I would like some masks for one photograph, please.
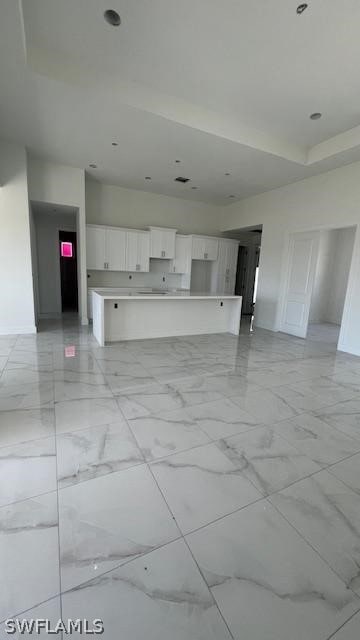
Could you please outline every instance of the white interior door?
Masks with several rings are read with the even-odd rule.
[[[318,256],[319,240],[319,232],[308,232],[304,233],[295,233],[290,236],[288,269],[283,308],[282,319],[280,330],[289,334],[304,338],[307,332],[311,300]]]

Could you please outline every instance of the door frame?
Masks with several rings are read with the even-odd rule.
[[[281,332],[282,321],[284,310],[291,263],[291,237],[296,234],[301,233],[309,233],[354,228],[354,241],[346,291],[344,306],[343,310],[337,349],[341,351],[341,346],[345,343],[347,327],[349,322],[350,304],[351,294],[355,285],[355,277],[354,272],[356,257],[356,248],[358,243],[358,239],[360,226],[356,223],[350,223],[339,226],[339,224],[318,226],[311,228],[291,230],[285,234],[284,253],[282,263],[282,273],[278,308],[277,315],[276,330]],[[313,280],[311,293],[313,292],[314,282]],[[306,326],[308,330],[309,321]]]

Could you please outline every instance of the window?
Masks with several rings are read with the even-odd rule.
[[[72,258],[73,256],[73,243],[71,242],[61,242],[61,257],[68,258]]]

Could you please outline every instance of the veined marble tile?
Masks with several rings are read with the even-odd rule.
[[[146,555],[77,588],[64,594],[62,598],[64,618],[93,618],[94,614],[103,619],[105,631],[102,637],[108,640],[120,639],[133,640],[145,639],[152,640],[225,640],[232,640],[211,595],[184,541],[179,540]]]
[[[304,390],[297,389],[297,385],[288,386],[280,386],[273,389],[274,393],[297,411],[300,412],[304,412],[316,410],[321,410],[323,407],[328,405],[328,401],[321,397]]]
[[[39,353],[35,351],[34,352],[15,349],[13,349],[9,357],[8,364],[13,364],[30,365],[34,367],[42,368],[43,367],[47,368],[53,364],[53,357],[52,352]]]
[[[174,453],[180,451],[185,450],[210,442],[210,438],[198,427],[195,421],[191,419],[186,410],[181,409],[154,416],[148,416],[136,418],[129,420],[130,427],[144,455],[146,460],[154,460]]]
[[[49,494],[0,508],[0,564],[1,568],[0,577],[0,621],[33,607],[59,593],[58,536],[57,496],[55,492]]]
[[[243,410],[257,418],[259,423],[270,424],[281,420],[290,418],[300,412],[295,409],[286,401],[278,395],[276,393],[276,389],[271,391],[265,388],[264,390],[247,394],[244,398],[239,398],[233,397],[232,400],[238,404]]]
[[[179,531],[147,466],[141,465],[60,490],[59,495],[61,569],[63,589],[68,589],[124,563],[130,559],[148,552],[178,537]]]
[[[131,467],[145,461],[127,425],[124,420],[114,424],[108,424],[93,428],[64,434],[57,436],[58,483],[61,488],[100,476]]]
[[[117,399],[119,406],[126,418],[130,419],[145,416],[152,415],[181,408],[186,404],[180,393],[175,389],[169,385],[163,385],[156,383],[150,385],[146,385],[142,387],[135,387],[132,389],[128,389],[117,395]]]
[[[54,368],[55,372],[59,372],[64,371],[68,372],[70,371],[82,373],[101,373],[101,369],[94,356],[90,351],[78,350],[75,346],[75,356],[67,356],[64,348],[58,351],[55,351],[53,357]]]
[[[355,491],[360,494],[360,453],[353,456],[334,465],[329,468],[329,472],[336,476],[337,478],[341,480]]]
[[[34,369],[29,366],[22,367],[21,365],[14,367],[11,365],[6,367],[5,368],[0,379],[0,388],[7,387],[20,386],[24,385],[26,386],[30,384],[37,385],[50,382],[53,378],[52,368],[50,366],[47,371],[40,369]]]
[[[359,608],[360,601],[327,565],[280,515],[277,511],[265,501],[261,501],[187,536],[187,540],[198,564],[233,635],[236,640],[325,640]]]
[[[6,638],[10,637],[16,640],[21,640],[25,636],[29,636],[31,632],[20,632],[21,627],[24,630],[29,627],[24,627],[24,620],[31,626],[31,621],[42,620],[49,620],[52,629],[55,629],[56,625],[61,618],[61,614],[60,597],[58,596],[41,604],[18,615],[14,615],[10,617],[11,620],[15,620],[17,632],[9,634],[6,630],[13,627],[9,627],[4,623],[0,624],[0,630],[1,638]],[[45,630],[41,630],[35,635],[38,637],[49,637]],[[62,638],[62,635],[58,634],[57,638]]]
[[[171,384],[166,385],[170,391],[177,394],[180,399],[182,406],[192,406],[209,402],[224,398],[220,392],[213,390],[203,390],[195,388],[190,388],[188,387],[184,389],[182,387],[182,380],[178,381],[174,380]]]
[[[256,429],[221,440],[218,445],[222,452],[231,460],[235,467],[243,473],[258,489],[264,496],[279,490],[319,470],[320,467],[281,437],[276,434],[273,429],[266,427]]]
[[[312,415],[306,414],[302,414],[291,419],[272,425],[274,430],[315,462],[322,466],[326,466],[348,457],[360,450],[360,441],[349,437],[320,420]]]
[[[358,640],[359,638],[360,617],[360,613],[358,613],[350,619],[348,622],[339,629],[335,635],[332,635],[330,640]]]
[[[55,490],[56,486],[56,470],[55,437],[50,438],[44,438],[13,446],[0,448],[0,506],[5,505]]]
[[[54,435],[55,431],[55,418],[53,409],[44,408],[40,409],[34,409],[10,411],[0,411],[0,447],[11,445]]]
[[[103,398],[112,398],[113,396],[111,390],[106,382],[103,378],[102,375],[92,374],[92,378],[87,381],[78,381],[66,379],[61,381],[55,381],[55,402],[62,402],[68,400]]]
[[[123,417],[120,411],[115,399],[106,397],[107,398],[96,398],[78,399],[55,403],[56,429],[57,434],[68,432],[101,425],[113,423],[121,421]]]
[[[358,393],[349,387],[343,386],[326,377],[320,377],[304,381],[297,383],[294,388],[297,392],[310,393],[315,395],[327,404],[333,404],[351,399]]]
[[[50,408],[53,406],[54,398],[54,389],[52,380],[49,382],[44,382],[28,384],[15,384],[2,387],[0,385],[0,412],[3,411],[27,409],[46,407]]]
[[[254,391],[259,391],[260,387],[254,383],[248,382],[244,376],[233,372],[214,374],[212,372],[208,375],[202,376],[193,376],[177,382],[175,387],[182,392],[186,392],[194,390],[201,392],[217,392],[226,397],[243,397]]]
[[[194,406],[187,409],[188,414],[196,423],[211,439],[215,440],[248,430],[254,427],[259,426],[259,422],[249,414],[244,411],[236,404],[227,398],[216,400],[216,401]]]
[[[338,403],[315,412],[314,415],[332,426],[348,435],[348,436],[360,439],[360,400],[353,399],[347,401]]]
[[[170,456],[152,464],[151,468],[170,508],[175,517],[178,524],[183,533],[189,532],[248,504],[260,498],[260,494],[251,483],[219,449],[214,443]]]
[[[343,483],[326,471],[322,472],[295,484],[291,487],[271,496],[270,500],[299,532],[334,570],[340,576],[347,586],[360,595],[360,496],[354,492]]]
[[[137,388],[145,385],[149,385],[156,382],[155,378],[143,367],[139,364],[129,364],[124,366],[123,370],[112,374],[106,374],[106,380],[111,389],[114,394],[119,394],[128,389]]]
[[[99,347],[93,350],[93,354],[100,365],[106,371],[111,362],[113,361],[117,363],[117,366],[124,365],[128,363],[136,363],[136,359],[127,345],[124,346],[118,345],[112,346]]]

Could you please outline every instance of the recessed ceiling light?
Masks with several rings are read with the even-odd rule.
[[[235,198],[235,195],[230,195],[227,197],[231,198]]]
[[[228,172],[227,172],[223,175],[228,176],[232,175]]]
[[[311,120],[317,120],[321,118],[322,116],[323,115],[319,112],[315,112],[311,114],[310,117]]]
[[[95,163],[91,163],[90,165],[89,163],[89,167],[95,169],[97,168],[97,165]]]
[[[116,142],[112,142],[112,144],[111,142],[112,146],[116,147],[117,145],[118,147],[118,143]]]
[[[146,180],[150,181],[152,178],[150,176],[146,176],[145,179]]]
[[[192,185],[191,189],[195,190],[199,188],[197,186],[193,186]]]
[[[175,163],[180,163],[181,161],[182,160],[177,160],[179,159],[175,160]]]
[[[308,4],[307,3],[303,3],[298,5],[296,11],[298,15],[300,15],[308,8]]]
[[[121,24],[121,20],[120,16],[115,10],[109,9],[104,12],[104,19],[112,26],[118,26]]]

